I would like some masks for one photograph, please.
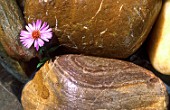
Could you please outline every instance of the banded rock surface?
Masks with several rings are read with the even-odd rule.
[[[25,19],[29,22],[35,21],[37,19],[41,19],[48,22],[54,29],[55,34],[58,38],[60,44],[68,48],[72,52],[82,53],[84,54],[97,56],[117,58],[126,58],[135,52],[139,48],[146,38],[161,8],[162,0],[102,0],[26,0],[25,5]]]
[[[167,91],[164,85],[160,79],[153,75],[153,73],[143,68],[131,63],[119,60],[113,59],[107,59],[95,57],[86,56],[78,55],[63,55],[65,56],[56,57],[55,59],[45,63],[45,64],[36,74],[33,80],[27,83],[23,90],[22,95],[22,104],[25,110],[31,110],[35,109],[46,110],[73,110],[77,109],[81,110],[110,109],[118,110],[122,109],[147,110],[166,110],[168,103]]]

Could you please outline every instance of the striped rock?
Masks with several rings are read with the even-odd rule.
[[[63,55],[65,56],[56,57],[55,59],[48,62],[37,72],[33,80],[27,83],[23,90],[22,95],[22,104],[25,110],[32,110],[36,109],[43,110],[73,110],[77,109],[82,110],[91,110],[100,109],[109,110],[113,109],[118,110],[122,109],[147,110],[166,110],[168,103],[168,98],[166,89],[164,85],[160,79],[156,77],[153,73],[143,68],[131,63],[119,60],[112,59],[108,59],[93,57],[77,55]]]

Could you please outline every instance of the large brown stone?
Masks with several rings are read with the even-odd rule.
[[[109,110],[125,110],[123,109],[132,110],[167,110],[168,101],[167,92],[165,87],[161,80],[158,78],[151,72],[143,68],[131,63],[123,61],[112,59],[108,59],[92,57],[77,55],[66,55],[64,56],[56,57],[52,62],[52,60],[46,63],[36,74],[33,80],[27,83],[23,90],[22,95],[22,104],[25,110],[32,110],[36,109],[41,110],[87,110],[94,110],[98,109]]]
[[[25,8],[25,12],[24,12],[27,23],[37,19],[41,19],[48,22],[54,28],[55,34],[58,38],[60,44],[65,46],[73,52],[74,51],[90,55],[109,57],[116,58],[125,58],[129,56],[137,50],[141,45],[144,41],[148,34],[161,8],[162,0],[101,0],[26,0]],[[56,28],[56,23],[58,24],[57,27],[59,28]]]

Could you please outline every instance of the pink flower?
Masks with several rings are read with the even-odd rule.
[[[26,31],[24,30],[21,31],[20,36],[21,34],[20,40],[22,43],[26,48],[30,48],[32,45],[32,43],[38,52],[40,46],[41,48],[44,44],[44,41],[49,42],[49,39],[53,38],[52,37],[52,28],[49,28],[49,24],[48,26],[47,22],[42,23],[42,21],[41,20],[37,20],[36,23],[34,22],[31,24],[26,25]]]

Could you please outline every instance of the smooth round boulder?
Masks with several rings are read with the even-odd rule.
[[[167,92],[165,86],[162,81],[158,78],[151,72],[143,68],[129,62],[113,59],[108,59],[88,56],[76,55],[64,55],[56,58],[48,62],[38,71],[33,79],[27,83],[22,92],[22,105],[25,110],[32,110],[36,109],[41,110],[126,110],[124,109],[133,110],[167,110],[168,100]]]
[[[25,5],[25,10],[24,12],[26,21],[29,22],[35,21],[37,19],[41,19],[48,22],[54,29],[55,34],[58,38],[60,45],[65,46],[71,52],[83,53],[83,54],[99,56],[105,57],[120,58],[126,58],[135,52],[139,48],[146,38],[161,8],[162,0],[101,0],[26,0]]]
[[[170,75],[170,42],[170,0],[165,0],[163,4],[163,7],[158,18],[150,36],[150,40],[148,42],[148,52],[150,60],[154,68],[158,71],[163,74]]]

